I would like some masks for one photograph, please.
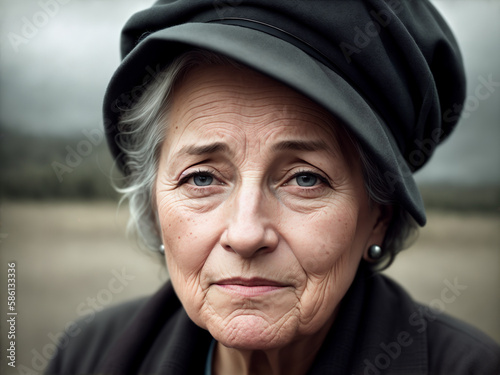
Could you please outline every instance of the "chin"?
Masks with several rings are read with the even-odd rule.
[[[295,333],[293,328],[291,322],[276,322],[271,324],[262,317],[253,315],[241,315],[231,319],[228,324],[223,327],[208,327],[209,331],[216,340],[227,347],[242,350],[269,350],[283,347],[292,341]]]

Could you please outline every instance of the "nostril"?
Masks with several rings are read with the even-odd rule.
[[[260,212],[248,212],[248,210],[240,210],[239,213],[231,212],[237,216],[232,218],[228,223],[227,227],[221,235],[220,244],[225,250],[233,252],[245,258],[249,258],[258,253],[265,253],[273,251],[277,245],[278,241],[278,236],[275,229],[271,224],[271,220],[263,217]]]
[[[264,246],[259,246],[254,244],[244,243],[233,243],[235,244],[221,242],[221,244],[223,249],[229,252],[232,252],[241,256],[245,258],[254,256],[258,254],[266,253],[272,251],[271,247],[266,245]]]

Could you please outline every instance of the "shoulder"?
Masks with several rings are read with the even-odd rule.
[[[65,338],[59,342],[57,355],[51,362],[46,370],[46,374],[89,374],[94,372],[109,347],[113,344],[126,328],[134,319],[137,314],[146,303],[147,298],[140,298],[108,308],[100,312],[89,315],[76,322],[72,330],[71,336]]]
[[[440,314],[435,317],[427,317],[428,324],[427,331],[429,354],[429,366],[435,374],[500,374],[500,346],[488,336],[479,330],[468,324],[445,314]]]
[[[500,374],[500,346],[487,335],[469,324],[452,317],[442,311],[414,302],[407,292],[392,280],[382,275],[374,276],[374,284],[380,295],[385,295],[380,300],[387,304],[385,309],[390,309],[394,312],[388,315],[398,315],[397,320],[402,323],[398,328],[409,332],[411,336],[422,343],[422,349],[427,351],[427,363],[429,374]]]
[[[177,297],[170,282],[168,282],[151,297],[133,301],[105,310],[80,322],[79,333],[59,347],[62,348],[49,366],[47,374],[54,375],[112,374],[119,375],[127,373],[144,373],[153,374],[166,373],[185,374],[200,373],[203,363],[191,360],[202,353],[204,357],[212,338],[206,331],[198,327],[190,320]]]

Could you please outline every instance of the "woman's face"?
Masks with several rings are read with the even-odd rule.
[[[242,349],[267,349],[278,348],[329,329],[339,303],[352,282],[361,259],[370,245],[382,243],[386,226],[379,206],[369,204],[359,163],[351,146],[334,133],[335,122],[327,112],[290,88],[250,70],[223,66],[195,68],[176,88],[167,136],[161,150],[155,196],[169,273],[176,292],[191,319],[226,346]]]

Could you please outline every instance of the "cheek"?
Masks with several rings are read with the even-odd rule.
[[[297,259],[309,277],[320,277],[334,272],[339,266],[352,259],[355,260],[358,253],[355,234],[356,230],[356,221],[352,214],[346,211],[342,211],[335,209],[330,212],[323,212],[315,214],[306,220],[301,220],[301,224],[291,219],[285,225],[293,229],[289,232],[290,244]]]
[[[178,202],[172,202],[162,205],[158,205],[158,212],[168,270],[174,286],[190,285],[194,288],[198,282],[200,272],[207,258],[217,242],[216,227],[214,219],[204,215],[197,215]]]

